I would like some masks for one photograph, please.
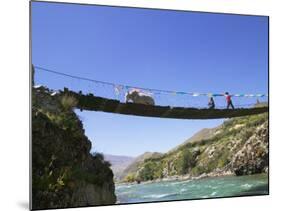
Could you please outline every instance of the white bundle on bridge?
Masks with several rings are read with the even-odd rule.
[[[152,96],[152,93],[144,92],[142,90],[138,89],[132,89],[126,93],[125,97],[125,101],[126,103],[132,101],[134,103],[149,105],[155,105],[155,102]]]

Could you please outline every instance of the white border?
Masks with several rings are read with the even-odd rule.
[[[29,132],[29,101],[28,97],[29,93],[29,73],[29,2],[26,0],[9,0],[1,2],[0,13],[1,30],[0,37],[0,65],[1,108],[1,142],[0,153],[1,169],[0,178],[1,184],[0,188],[1,210],[26,210],[28,205],[29,180],[28,165],[29,160],[28,157],[29,150],[28,146]],[[281,104],[280,83],[280,25],[281,14],[279,8],[278,1],[268,0],[165,0],[72,0],[70,2],[97,4],[141,7],[216,12],[245,14],[270,15],[270,115],[270,196],[235,198],[208,200],[174,202],[147,204],[114,206],[73,209],[66,210],[85,210],[89,209],[102,210],[141,210],[145,209],[178,210],[229,210],[227,211],[236,210],[272,210],[276,207],[280,207],[278,200],[280,200],[280,171],[281,167],[279,163],[280,158],[281,144],[280,134],[278,130],[280,126],[280,108]]]

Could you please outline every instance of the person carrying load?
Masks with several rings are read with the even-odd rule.
[[[228,110],[230,106],[233,110],[234,108],[231,98],[231,95],[227,92],[225,92],[225,95],[227,104],[227,108]]]

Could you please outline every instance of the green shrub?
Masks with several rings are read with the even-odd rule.
[[[145,163],[144,167],[140,170],[139,174],[139,178],[144,181],[156,179],[155,176],[155,171],[157,167],[157,164],[154,162],[148,161],[150,162]]]
[[[78,103],[78,100],[74,97],[69,95],[65,95],[63,96],[62,96],[61,100],[61,104],[64,110],[69,111],[76,107]]]
[[[225,151],[221,156],[220,154],[219,158],[217,166],[219,168],[221,168],[225,166],[230,162],[228,158],[228,156],[229,152],[227,151]]]
[[[179,174],[183,175],[184,174],[188,173],[189,169],[190,169],[195,166],[196,160],[195,162],[195,157],[194,157],[192,152],[187,148],[184,148],[181,154],[175,162],[175,166]]]
[[[197,176],[203,173],[206,173],[206,169],[204,167],[200,166],[195,166],[197,167],[192,168],[191,173],[192,176]]]
[[[131,173],[130,173],[125,177],[124,181],[127,182],[132,182],[136,181],[136,177],[135,174]]]
[[[94,160],[98,160],[103,164],[108,167],[112,166],[111,165],[111,163],[110,162],[105,160],[104,157],[105,156],[101,153],[97,152],[93,152],[92,155],[94,159]]]

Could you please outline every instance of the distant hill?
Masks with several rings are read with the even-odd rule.
[[[120,176],[123,171],[126,167],[132,163],[135,158],[134,157],[126,156],[112,155],[108,154],[104,154],[104,159],[110,162],[111,164],[111,168],[114,174],[115,179],[118,180],[120,179]]]
[[[178,148],[187,144],[188,143],[192,143],[205,139],[209,139],[216,135],[220,132],[219,129],[221,128],[221,124],[220,126],[212,128],[204,128],[185,141],[181,144],[177,146],[169,151],[168,152],[168,153],[172,153],[172,152],[177,150]]]
[[[156,152],[146,152],[142,154],[134,159],[123,171],[120,177],[120,179],[124,179],[124,177],[133,172],[137,171],[137,170],[139,166],[139,164],[143,163],[146,159],[151,158],[156,158],[161,156],[163,154]]]

